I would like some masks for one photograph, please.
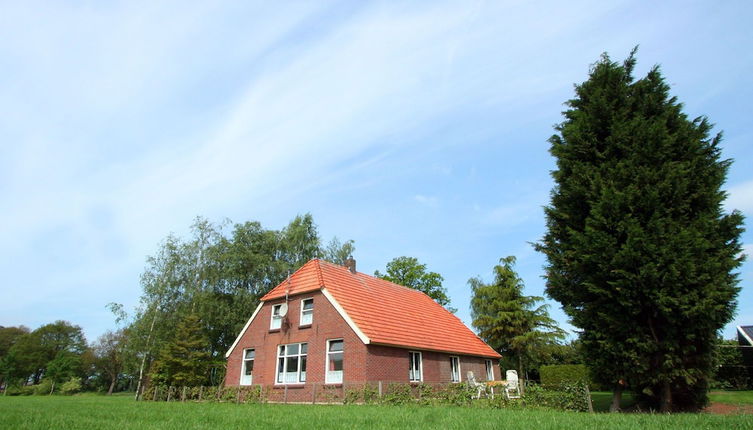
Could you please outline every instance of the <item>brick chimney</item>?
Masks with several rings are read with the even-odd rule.
[[[345,261],[345,267],[348,268],[351,273],[355,274],[356,272],[356,260],[351,256],[349,256]]]

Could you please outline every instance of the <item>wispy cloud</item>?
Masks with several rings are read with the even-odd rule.
[[[433,196],[427,196],[419,194],[418,194],[414,196],[414,200],[423,205],[431,207],[436,207],[438,203],[438,198]]]

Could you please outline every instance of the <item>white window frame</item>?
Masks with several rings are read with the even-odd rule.
[[[281,329],[283,317],[278,314],[283,304],[277,304],[272,306],[270,324],[270,330],[277,330]],[[277,315],[276,313],[277,310]]]
[[[344,339],[340,338],[341,339],[335,339],[327,340],[326,345],[325,375],[325,384],[342,384],[344,379],[344,363],[345,359],[344,354]],[[330,372],[330,355],[338,354],[342,354],[343,366],[343,370]],[[330,352],[330,346],[332,342],[342,342],[343,347],[341,351]],[[339,372],[339,381],[338,379],[335,372]]]
[[[277,352],[275,378],[275,385],[298,385],[305,384],[307,370],[302,370],[304,360],[305,358],[307,363],[307,352],[302,352],[303,346],[308,346],[308,342],[304,342],[300,343],[282,344],[277,346]],[[287,371],[282,372],[282,381],[280,381],[280,361],[282,358],[282,368],[287,370],[289,358],[297,358],[298,360],[297,368],[295,375],[294,381],[289,381],[288,375]],[[298,345],[298,353],[293,355],[288,355],[288,346]],[[285,356],[281,355],[282,347],[285,347]]]
[[[314,298],[305,298],[300,300],[300,309],[299,326],[307,326],[312,325],[313,321],[314,303]],[[312,305],[311,309],[306,311],[306,315],[310,315],[310,320],[304,323],[304,302],[311,301]]]
[[[493,364],[492,360],[488,359],[486,361],[485,359],[487,381],[493,381],[494,379],[494,375]]]
[[[450,358],[451,382],[456,383],[462,382],[461,381],[460,356],[450,356]]]
[[[409,382],[423,382],[422,354],[420,351],[409,351]],[[414,368],[414,361],[415,363],[414,357],[417,357],[418,364],[418,368],[416,371]],[[415,377],[415,371],[419,372],[418,373],[418,378]]]
[[[248,381],[244,383],[244,376],[246,376],[247,363],[250,361],[253,362],[255,361],[255,348],[248,348],[243,350],[241,371],[239,385],[253,385],[253,368],[252,373]],[[254,358],[248,359],[246,357],[248,351],[254,351]]]

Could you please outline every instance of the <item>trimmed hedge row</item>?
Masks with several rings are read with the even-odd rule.
[[[538,370],[540,371],[541,385],[545,387],[557,387],[569,384],[592,384],[588,369],[584,364],[571,364],[569,365],[547,365],[543,366]]]

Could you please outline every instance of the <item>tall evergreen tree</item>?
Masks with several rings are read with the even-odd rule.
[[[743,219],[740,213],[723,214],[722,203],[726,195],[722,188],[731,161],[721,159],[721,134],[710,136],[712,126],[704,116],[689,120],[676,98],[669,95],[669,88],[658,67],[653,67],[643,79],[634,80],[635,49],[622,64],[611,61],[606,54],[591,68],[588,80],[575,87],[576,97],[568,101],[564,122],[555,127],[557,132],[549,140],[558,168],[551,173],[555,182],[550,205],[545,208],[548,231],[536,248],[547,256],[547,294],[561,303],[575,326],[582,329],[581,338],[589,363],[603,382],[614,384],[616,402],[625,383],[660,410],[697,409],[705,404],[707,380],[711,372],[712,354],[717,332],[733,317],[738,279],[733,271],[742,262],[740,241]]]
[[[210,355],[208,348],[208,341],[204,335],[199,317],[194,314],[189,314],[181,320],[176,329],[174,338],[165,344],[154,366],[154,370],[152,374],[152,381],[157,384],[183,386],[198,386],[209,382],[208,366]]]
[[[548,313],[548,306],[540,303],[544,298],[536,296],[524,296],[523,291],[524,285],[522,280],[514,270],[515,256],[500,258],[500,264],[494,267],[495,280],[487,285],[479,278],[471,278],[468,282],[471,287],[473,295],[471,301],[472,324],[478,331],[479,336],[496,350],[500,352],[510,365],[515,366],[521,376],[539,359],[542,354],[547,354],[565,335]]]

